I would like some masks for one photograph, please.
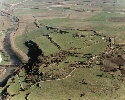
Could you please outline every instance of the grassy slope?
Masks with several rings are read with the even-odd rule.
[[[59,52],[58,48],[48,40],[45,36],[43,36],[33,39],[34,42],[38,44],[46,56],[47,55],[48,55]]]
[[[21,35],[16,37],[15,42],[18,48],[22,50],[23,52],[27,54],[28,52],[28,48],[26,48],[26,46],[24,44],[26,41],[34,39],[41,36],[45,34],[47,34],[47,32],[45,28],[43,27],[44,28],[37,29],[31,32],[27,33]]]
[[[104,48],[106,44],[101,38],[102,37],[90,36],[92,33],[88,32],[88,33],[86,32],[84,33],[84,31],[82,32],[76,31],[79,32],[81,34],[88,34],[86,35],[89,35],[84,38],[74,38],[73,35],[74,34],[77,32],[73,31],[70,30],[68,34],[64,34],[54,33],[50,34],[50,37],[60,46],[61,46],[62,51],[63,50],[67,50],[71,48],[71,47],[76,48],[82,48],[79,50],[75,52],[88,53],[89,52],[96,54],[101,52]],[[17,37],[15,41],[16,41],[16,43],[17,47],[27,54],[28,50],[23,43],[28,40],[30,40],[30,39],[34,41],[38,44],[45,54],[46,55],[52,54],[53,53],[57,53],[59,51],[57,47],[52,44],[46,37],[42,36],[40,36],[44,34],[44,32],[49,33],[49,31],[47,31],[44,27],[44,31],[43,29],[36,30],[30,33],[27,33]],[[98,50],[96,50],[96,47],[98,47]],[[94,41],[90,41],[90,39],[92,40]],[[98,42],[100,43],[95,43]],[[91,49],[92,48],[94,49]]]
[[[117,25],[113,22],[111,22],[105,21],[117,15],[119,16],[123,16],[124,15],[120,15],[113,13],[100,13],[90,18],[83,21],[83,24],[87,22],[88,23],[90,23],[90,29],[92,29],[99,31],[107,35],[113,35],[115,34],[117,36],[122,32],[125,30],[125,28],[123,27],[120,29],[116,27],[120,27],[125,23],[120,23]],[[19,48],[26,53],[27,53],[27,50],[23,44],[25,41],[31,39],[37,38],[38,37],[44,33],[44,34],[49,33],[46,29],[45,29],[43,33],[43,29],[38,29],[40,30],[36,30],[30,33],[25,34],[20,36],[16,38],[16,43]],[[78,41],[75,42],[71,44],[70,43],[72,40],[73,39],[73,42],[75,39],[74,40],[70,35],[68,38],[68,34],[66,37],[66,35],[62,35],[54,34],[54,37],[52,33],[52,38],[56,40],[55,41],[59,42],[59,45],[63,46],[62,47],[62,49],[67,48],[66,46],[71,47],[72,46],[76,45]],[[56,18],[54,19],[50,19],[39,21],[42,22],[40,23],[44,25],[55,26],[70,26],[67,24],[71,22],[74,21],[67,18]],[[68,44],[68,45],[66,45],[68,41],[64,41],[66,40],[69,40],[70,41]],[[73,31],[69,32],[72,33],[76,33]],[[95,26],[93,27],[91,28],[91,26]],[[69,46],[67,46],[69,45],[69,44],[71,45]],[[24,42],[22,43],[20,42]],[[119,34],[116,34],[117,33]]]
[[[30,9],[24,10],[20,9],[16,9],[14,13],[15,16],[19,16],[27,14],[33,14],[37,13],[46,12],[48,10],[46,9]]]
[[[105,91],[105,89],[112,89],[112,84],[108,81],[112,81],[112,79],[106,78],[99,78],[95,75],[103,72],[100,72],[99,66],[95,66],[92,68],[79,68],[77,69],[73,72],[71,77],[69,77],[66,79],[58,81],[53,81],[55,80],[48,82],[41,82],[40,85],[41,88],[37,87],[33,87],[23,92],[21,92],[18,94],[19,88],[15,90],[18,90],[16,93],[17,95],[13,96],[11,100],[15,100],[18,98],[20,98],[20,100],[23,100],[28,92],[29,93],[31,94],[27,97],[31,100],[35,100],[34,99],[38,100],[42,99],[47,100],[55,100],[70,99],[82,100],[83,98],[80,97],[80,94],[85,93],[85,94],[84,98],[88,98],[90,99],[99,97],[100,99],[105,97],[106,94],[105,93],[100,95],[97,89],[101,90],[100,89],[103,87],[102,91]],[[69,49],[70,47],[74,47],[78,48],[79,47],[84,48],[84,52],[83,50],[80,51],[83,53],[87,53],[98,54],[105,48],[104,44],[105,44],[101,38],[101,37],[96,36],[92,36],[90,35],[93,33],[87,32],[83,32],[80,34],[86,34],[87,36],[91,36],[92,41],[93,39],[93,42],[89,42],[90,37],[80,38],[73,38],[72,30],[71,33],[67,34],[62,34],[56,33],[50,34],[50,35],[56,43],[57,43],[65,50]],[[66,67],[71,63],[74,61],[87,61],[81,57],[72,57],[68,56],[66,61],[60,63],[59,66],[52,66],[45,68],[42,67],[40,70],[43,72],[45,72],[51,69],[58,69],[60,73],[64,73],[62,72],[62,68]],[[37,37],[33,39],[35,41],[40,45],[43,50],[46,50],[46,47],[52,45],[45,37],[41,36],[42,37]],[[13,89],[15,87],[19,84],[16,80],[16,83],[10,86],[8,90],[9,93],[15,94],[15,92]],[[85,39],[87,43],[92,44],[92,46],[85,48],[87,44],[85,43],[84,45],[84,43]],[[83,78],[84,79],[85,79],[88,84],[87,85],[83,84],[81,84]],[[94,42],[99,41],[101,42],[98,44],[94,44]],[[108,96],[107,98],[111,95],[110,90]],[[49,43],[49,45],[44,45],[47,43]],[[77,50],[74,52],[80,52],[79,50],[77,51]],[[106,84],[104,87],[102,83]],[[73,42],[73,44],[71,44],[69,43]],[[68,64],[64,62],[69,62]],[[43,45],[42,43],[46,42]],[[97,80],[98,82],[94,81]],[[96,90],[95,85],[97,88]],[[94,91],[95,93],[91,92]],[[47,49],[46,53],[48,51]]]
[[[54,26],[63,27],[61,26],[72,27],[81,27],[88,26],[90,30],[91,29],[101,32],[99,33],[101,33],[105,34],[109,36],[113,36],[111,35],[118,36],[120,39],[119,35],[120,36],[122,35],[120,34],[125,35],[121,33],[124,33],[125,29],[124,24],[124,22],[117,22],[117,25],[116,22],[112,22],[108,20],[111,19],[113,17],[124,17],[125,14],[121,14],[112,12],[108,13],[106,12],[102,12],[97,14],[96,15],[91,17],[84,20],[79,20],[77,24],[76,22],[78,21],[74,21],[71,19],[65,18],[61,18],[49,19],[41,20],[40,23],[44,25]],[[79,22],[80,21],[82,22]]]
[[[69,23],[71,20],[68,18],[52,18],[54,19],[49,19],[41,20],[40,23],[44,25],[54,26],[58,26],[59,25],[60,26],[66,24],[64,23]]]
[[[85,19],[91,23],[95,26],[94,29],[95,30],[99,31],[105,34],[110,36],[111,35],[116,35],[116,37],[119,33],[120,34],[125,31],[125,27],[121,27],[124,26],[124,22],[117,22],[117,25],[116,22],[113,22],[109,21],[110,18],[115,17],[123,17],[124,15],[125,14],[121,14],[110,12],[112,13],[103,12],[101,13],[100,13],[90,18],[87,19]]]
[[[86,100],[88,99],[93,100],[91,99],[98,100],[104,100],[108,99],[112,100],[116,99],[120,100],[124,100],[125,85],[120,80],[119,82],[119,78],[120,72],[113,72],[115,73],[115,77],[114,77],[109,73],[108,73],[101,72],[99,66],[93,66],[93,68],[79,68],[74,71],[71,76],[66,79],[58,81],[52,80],[54,81],[43,82],[39,83],[41,88],[35,86],[23,92],[21,92],[13,97],[12,100],[18,100],[16,99],[25,100],[26,93],[30,93],[29,98],[31,100],[42,100],[40,99],[47,100],[65,100],[69,99],[78,100]],[[72,38],[71,34],[62,35],[55,33],[50,35],[52,36],[51,37],[65,50],[73,46],[78,47],[82,47],[80,46],[86,47],[76,52],[97,54],[101,52],[105,47],[106,44],[103,42],[98,43],[100,44],[92,44],[91,46],[87,46],[87,44],[82,41],[86,40],[83,38],[76,41],[76,39]],[[124,27],[120,30],[117,28],[120,27],[125,23],[118,23],[116,26],[116,23],[112,22],[106,22],[109,18],[120,15],[112,13],[111,14],[105,13],[100,13],[95,16],[86,20],[86,22],[88,22],[93,26],[95,30],[100,31],[107,35],[117,35],[121,34],[124,30]],[[46,24],[54,26],[59,25],[63,22],[65,23],[66,20],[60,21],[60,18],[57,22],[55,19],[47,20],[45,20],[40,22]],[[17,36],[17,39],[23,39],[19,41],[25,41],[31,38],[32,39],[39,42],[37,39],[41,38],[37,33],[37,36],[29,33],[27,36],[29,38],[26,38],[26,35],[21,36],[21,38]],[[73,61],[78,60],[78,58],[68,57],[68,60]],[[87,85],[83,84],[81,84],[82,79],[86,79],[84,80],[88,83]],[[85,96],[83,98],[79,95],[85,92]],[[93,37],[95,41],[99,40],[101,40],[96,37]],[[95,76],[101,74],[103,73],[103,77],[101,77]],[[75,45],[78,44],[77,41],[78,42],[84,45]],[[47,71],[49,68],[43,69],[45,68],[41,69]],[[116,89],[116,87],[118,84],[120,88]],[[79,57],[79,61],[82,60],[83,62],[83,59]],[[75,42],[70,45],[69,45],[72,41]],[[88,44],[91,44],[91,42],[87,41]],[[59,64],[63,66],[65,65],[61,64]],[[86,39],[90,39],[91,38],[86,38]],[[41,31],[37,32],[38,33]]]
[[[115,96],[117,98],[115,99],[123,100],[124,96],[125,88],[124,90],[124,85],[118,80],[118,76],[119,72],[115,72],[115,78],[112,78],[110,74],[109,73],[100,72],[100,70],[99,66],[93,66],[93,68],[79,68],[74,71],[71,75],[71,76],[63,80],[55,80],[51,81],[43,82],[40,83],[40,88],[35,86],[25,91],[20,91],[20,93],[14,96],[11,100],[24,100],[25,97],[27,93],[30,93],[28,97],[29,99],[30,100],[66,100],[70,99],[77,100],[84,100],[88,99],[93,100],[91,99],[105,100],[107,99],[114,100]],[[12,94],[16,93],[17,89],[16,88],[16,92],[13,87],[13,89],[10,89],[9,87],[8,92],[11,92]],[[89,84],[83,84],[81,83],[83,79]],[[119,89],[115,89],[115,85],[119,85],[120,86]],[[103,73],[103,77],[101,77],[95,76],[101,74]],[[80,97],[81,93],[82,94],[85,93],[84,97]],[[16,83],[12,85],[15,87],[17,87],[13,85],[19,84],[17,83],[19,82],[15,81]]]
[[[103,42],[103,40],[101,40],[101,37],[91,36],[91,37],[89,36],[90,34],[84,38],[74,38],[72,35],[74,34],[64,34],[62,35],[58,34],[54,33],[56,34],[50,34],[50,35],[53,39],[54,41],[60,45],[63,50],[66,50],[72,48],[70,47],[77,48],[82,48],[80,49],[75,51],[75,52],[86,53],[98,54],[99,53],[103,50],[107,43]],[[93,43],[95,42],[99,41],[98,42],[100,43]],[[87,34],[86,31],[85,33]],[[93,41],[90,41],[91,40]],[[99,49],[96,49],[97,48]]]

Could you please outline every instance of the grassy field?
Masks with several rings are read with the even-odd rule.
[[[22,10],[24,9],[15,9],[14,15],[16,16],[20,16],[28,14],[34,14],[38,13],[45,12],[48,10],[43,8],[39,9],[31,9],[27,8],[27,9]]]
[[[57,53],[59,51],[57,47],[53,44],[51,43],[49,39],[46,39],[48,38],[44,36],[40,36],[52,32],[54,32],[50,34],[50,36],[53,40],[56,43],[60,46],[62,50],[67,50],[71,48],[81,48],[81,49],[74,51],[76,52],[87,53],[91,53],[89,52],[96,54],[96,53],[100,53],[103,50],[107,43],[105,43],[102,39],[102,37],[94,36],[90,36],[95,33],[83,31],[82,32],[73,30],[71,30],[66,31],[70,33],[66,34],[62,34],[51,31],[53,30],[47,31],[45,27],[43,28],[42,28],[38,30],[34,30],[33,32],[24,34],[20,36],[18,36],[15,40],[17,47],[23,51],[23,52],[27,54],[28,50],[28,47],[27,49],[23,43],[26,41],[31,40],[32,40],[38,44],[45,54],[45,55],[49,55],[53,53]],[[87,36],[82,38],[78,37],[77,38],[73,37],[77,32],[82,35],[87,35]],[[99,48],[97,52],[96,47],[100,47]],[[91,49],[92,48],[94,49]]]
[[[19,98],[22,100],[26,97],[26,94],[29,94],[28,97],[30,100],[34,100],[34,99],[38,100],[41,98],[45,100],[55,100],[70,99],[83,100],[88,98],[91,99],[95,98],[95,99],[99,98],[100,99],[104,98],[107,95],[107,99],[110,95],[111,94],[109,90],[109,94],[100,94],[103,96],[100,96],[99,92],[102,90],[100,90],[103,87],[102,91],[105,91],[107,88],[112,90],[112,84],[107,81],[112,81],[112,79],[107,78],[104,80],[100,79],[95,75],[97,74],[101,74],[99,66],[95,66],[92,68],[79,68],[74,71],[71,75],[71,76],[65,79],[60,80],[56,80],[44,82],[41,82],[39,87],[34,86],[29,89],[25,91],[19,92],[20,88],[18,86],[16,90],[12,89],[20,84],[16,81],[18,79],[15,79],[15,83],[10,86],[8,90],[12,95],[17,94],[10,99],[13,100],[17,100],[15,99]],[[60,46],[62,50],[67,50],[71,48],[82,48],[71,51],[73,52],[85,54],[90,53],[92,53],[92,55],[97,55],[101,53],[105,48],[107,44],[102,38],[102,37],[94,35],[94,33],[90,31],[86,32],[87,31],[70,30],[70,29],[65,31],[70,32],[66,34],[62,34],[52,31],[54,30],[46,30],[45,27],[43,29],[35,30],[31,33],[27,33],[20,36],[16,38],[16,43],[20,44],[16,44],[22,49],[20,46],[21,41],[25,41],[29,39],[30,39],[37,43],[46,55],[59,52],[59,51],[45,36],[41,36],[48,33],[49,35],[53,40],[55,42]],[[64,69],[68,68],[69,65],[76,61],[87,61],[87,59],[86,59],[81,56],[76,57],[68,56],[64,61],[59,63],[59,65],[54,65],[52,64],[45,68],[43,64],[40,68],[39,71],[46,73],[46,72],[51,75],[51,71],[54,70],[53,74],[57,74],[62,75],[66,73]],[[74,34],[85,35],[85,37],[73,37],[76,35]],[[81,83],[84,78],[87,83],[88,84],[83,84]],[[81,93],[86,95],[84,97],[80,97]],[[101,82],[107,85],[103,86],[101,83]],[[22,79],[25,76],[21,75]],[[63,75],[62,78],[66,78]],[[93,81],[95,80],[99,81],[97,82]],[[99,91],[97,90],[98,88],[100,91]],[[64,63],[67,62],[69,63]]]
[[[19,93],[20,87],[16,77],[12,77],[16,80],[14,80],[14,84],[10,85],[8,92],[12,94],[10,95],[17,94],[10,99],[13,100],[18,100],[16,99],[24,100],[26,96],[26,94],[29,94],[28,97],[30,100],[34,100],[34,99],[38,100],[42,99],[47,100],[61,100],[65,99],[66,100],[71,99],[80,100],[84,100],[88,99],[93,100],[99,99],[97,100],[105,100],[110,98],[110,100],[118,99],[123,100],[124,96],[124,93],[125,89],[123,88],[124,86],[118,79],[119,71],[115,72],[115,79],[111,77],[112,76],[108,73],[100,72],[99,66],[95,66],[92,68],[79,68],[74,71],[71,75],[71,76],[63,80],[55,80],[43,82],[40,83],[40,87],[34,86],[29,89],[25,91],[20,91]],[[84,79],[84,80],[87,84],[82,84],[82,80]],[[103,74],[103,77],[99,77],[96,75],[101,75],[99,74]],[[11,79],[8,83],[8,85],[11,84]],[[119,89],[116,89],[117,84],[119,87]],[[83,98],[82,96],[81,98],[81,94],[84,94]],[[18,88],[15,88],[16,87]]]
[[[68,18],[54,18],[52,19],[41,20],[40,23],[43,25],[58,26],[59,25],[60,26],[66,23],[68,23],[72,21]]]
[[[63,26],[68,27],[68,26],[73,27],[81,27],[85,28],[83,27],[88,26],[90,30],[91,29],[96,30],[101,32],[107,35],[111,34],[112,35],[118,34],[122,33],[125,29],[125,28],[121,26],[124,26],[124,22],[117,22],[117,25],[116,22],[112,22],[108,20],[111,19],[113,17],[124,17],[125,14],[122,14],[114,12],[109,12],[111,11],[107,12],[106,11],[104,12],[98,13],[95,15],[89,18],[82,20],[77,20],[66,18],[62,18],[48,19],[39,21],[41,24],[46,25],[54,26],[63,27]]]
[[[31,40],[32,40],[41,36],[45,34],[47,34],[46,28],[44,26],[43,28],[37,29],[31,32],[20,35],[16,37],[15,42],[18,48],[23,51],[23,52],[27,54],[28,53],[28,49],[24,44],[26,41]]]
[[[15,3],[19,3],[24,1],[26,0],[10,0],[12,1],[8,0],[4,0],[5,3],[10,3],[8,4]]]
[[[20,9],[16,9],[15,15],[18,14],[21,16],[26,13],[31,15],[34,14],[38,20],[42,25],[42,27],[26,33],[19,35],[15,38],[15,42],[18,48],[27,54],[29,49],[23,44],[29,40],[33,40],[38,45],[45,55],[50,57],[50,62],[54,58],[56,59],[56,57],[52,57],[49,54],[57,54],[57,55],[61,52],[58,48],[54,43],[58,44],[62,50],[68,51],[77,55],[73,56],[69,55],[65,57],[65,59],[60,62],[47,64],[43,63],[39,68],[39,72],[47,73],[51,79],[44,81],[39,81],[39,86],[35,85],[32,83],[26,83],[25,79],[26,77],[24,68],[19,72],[19,77],[24,87],[27,88],[25,91],[22,91],[17,76],[11,77],[5,87],[2,88],[2,91],[8,85],[7,91],[10,95],[12,97],[11,100],[24,100],[28,97],[28,100],[124,100],[124,94],[125,90],[124,77],[123,78],[119,69],[113,72],[105,72],[100,70],[101,66],[97,63],[98,59],[88,68],[84,67],[77,67],[80,62],[89,62],[88,58],[83,56],[86,54],[92,54],[92,59],[102,53],[109,43],[106,41],[109,36],[115,36],[116,42],[124,42],[125,38],[125,25],[123,21],[115,22],[110,19],[116,17],[124,17],[125,14],[118,11],[116,11],[124,8],[123,4],[117,4],[114,8],[113,3],[98,3],[97,4],[98,0],[83,0],[87,2],[80,1],[83,3],[77,2],[80,5],[76,5],[76,2],[77,1],[64,1],[72,7],[70,9],[66,10],[60,7],[52,7],[56,5],[54,2],[51,6],[51,3],[44,3],[49,6],[47,10],[42,8],[35,10],[37,9],[22,10],[20,13]],[[57,27],[62,30],[67,32],[66,34],[62,34],[53,29],[47,30],[46,25],[52,27]],[[54,11],[57,11],[59,14],[63,12],[65,16],[61,16],[65,18],[59,18]],[[94,30],[99,34],[108,36],[105,38],[102,36],[95,35]],[[49,35],[54,42],[53,44],[45,35]],[[53,75],[58,75],[61,77],[58,79],[53,79]],[[97,11],[93,12],[90,12],[94,6]],[[45,19],[41,17],[40,12],[45,14],[42,15],[47,18]],[[76,29],[83,29],[83,31],[75,30],[71,30],[71,28]],[[85,10],[85,12],[80,12],[75,10]],[[72,67],[71,64],[75,64],[76,62],[75,68]],[[56,17],[50,15],[54,13]],[[124,1],[117,0],[123,3]],[[25,4],[28,5],[28,0]],[[50,6],[50,12],[48,10]],[[36,79],[36,76],[32,77]],[[16,2],[15,0],[12,2]],[[50,14],[49,16],[48,11]],[[84,31],[89,30],[91,31]]]
[[[107,98],[113,99],[115,97],[115,93],[118,91],[115,91],[112,93],[109,91],[113,89],[112,86],[115,83],[113,82],[117,82],[120,83],[116,80],[113,80],[109,78],[100,78],[96,77],[95,73],[100,73],[98,69],[98,66],[96,66],[91,69],[77,69],[72,75],[72,76],[64,80],[58,81],[56,81],[44,82],[40,84],[40,89],[37,90],[40,92],[35,91],[30,94],[29,97],[32,100],[37,99],[35,100],[40,100],[37,98],[42,98],[46,100],[52,100],[73,99],[77,100],[92,99],[103,99],[103,100]],[[89,84],[85,85],[81,85],[80,82],[83,80],[81,79],[85,79],[85,81]],[[85,93],[85,95],[84,97],[80,97],[80,94],[83,94],[81,93]],[[108,89],[108,93],[106,93],[105,89]],[[42,89],[45,92],[41,92]],[[93,90],[93,93],[89,93],[92,92]],[[102,85],[105,84],[104,86]],[[120,89],[119,91],[121,92]],[[101,95],[99,94],[102,93]],[[124,89],[123,91],[125,91]],[[91,74],[88,74],[89,73]],[[103,84],[100,84],[101,83]],[[35,94],[37,95],[34,95]],[[122,95],[123,97],[123,94]]]
[[[4,9],[6,7],[4,6],[3,6],[0,2],[0,10]]]
[[[117,17],[115,18],[120,17],[124,17],[124,14],[115,13],[113,12],[109,13],[105,12],[101,12],[103,13],[100,13],[92,17],[87,19],[87,21],[88,21],[93,24],[94,28],[93,29],[100,32],[101,33],[102,33],[108,36],[116,36],[117,37],[117,41],[119,42],[123,42],[124,40],[124,34],[123,34],[125,30],[124,24],[125,26],[124,22],[120,21],[122,22],[113,22],[109,20],[113,17]]]
[[[54,41],[60,45],[62,49],[63,50],[67,50],[71,48],[81,48],[73,51],[76,51],[74,52],[87,53],[85,54],[90,53],[94,54],[98,53],[97,54],[101,52],[103,50],[107,43],[104,42],[101,38],[101,37],[96,36],[92,36],[91,37],[92,33],[86,36],[87,37],[79,38],[80,37],[75,38],[74,39],[73,34],[65,34],[61,35],[56,33],[54,34],[50,34],[50,37],[52,37]],[[85,33],[87,34],[87,33],[86,31]],[[98,48],[98,50],[95,49]],[[84,30],[83,33],[84,35]],[[88,34],[89,33],[91,32],[88,32]],[[97,42],[99,43],[96,43]]]
[[[42,36],[34,39],[33,40],[34,42],[38,44],[36,45],[39,45],[42,50],[46,56],[47,55],[48,55],[59,52],[58,48],[53,44],[51,43],[49,39],[46,38],[48,37]]]
[[[113,22],[109,20],[113,17],[124,17],[125,14],[121,14],[112,12],[107,13],[109,12],[102,12],[97,14],[96,15],[86,19],[82,20],[75,20],[67,18],[60,18],[50,19],[42,20],[39,22],[43,25],[47,25],[57,27],[75,27],[76,25],[76,28],[80,28],[81,27],[85,28],[88,27],[88,29],[92,29],[100,32],[101,33],[106,34],[104,35],[111,36],[111,35],[118,36],[120,34],[121,34],[125,31],[124,22],[117,22],[117,25],[116,22]]]

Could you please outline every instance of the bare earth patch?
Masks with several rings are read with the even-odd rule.
[[[110,19],[109,20],[109,21],[116,22],[125,22],[125,16],[123,17],[113,17]]]

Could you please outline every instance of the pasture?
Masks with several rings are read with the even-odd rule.
[[[27,98],[30,100],[41,100],[39,99],[48,100],[103,100],[113,100],[117,99],[120,100],[124,100],[124,94],[125,90],[124,77],[121,73],[121,69],[117,69],[112,71],[106,72],[101,70],[103,60],[109,61],[110,55],[110,50],[114,51],[115,56],[122,54],[118,48],[118,53],[114,49],[108,48],[109,44],[109,37],[115,37],[115,43],[125,43],[125,22],[124,0],[117,0],[116,4],[113,0],[80,0],[76,1],[74,0],[56,1],[52,0],[51,2],[47,0],[42,3],[41,4],[34,0],[30,2],[26,1],[27,2],[20,3],[23,5],[16,5],[15,8],[18,7],[20,8],[14,10],[13,14],[18,16],[23,21],[20,21],[19,29],[24,27],[24,22],[26,26],[23,31],[17,32],[15,33],[19,34],[15,37],[15,43],[18,48],[27,54],[29,49],[23,44],[27,41],[31,40],[37,44],[39,48],[43,51],[45,57],[42,58],[42,63],[43,64],[39,65],[38,72],[43,74],[42,78],[38,78],[38,75],[33,75],[35,76],[30,78],[37,80],[36,84],[31,82],[26,82],[26,71],[22,68],[18,74],[25,91],[23,91],[20,86],[18,77],[16,75],[9,79],[5,87],[1,88],[3,89],[7,87],[7,91],[11,99],[12,100],[18,100],[16,99],[24,100]],[[38,20],[38,22],[42,25],[38,28],[30,28],[30,24],[27,22],[32,22],[34,25],[34,20]],[[97,58],[103,53],[105,52],[104,58]],[[14,0],[11,2],[15,3],[21,2]],[[34,8],[37,6],[34,4],[38,4],[38,8]],[[115,63],[108,62],[112,65]],[[108,56],[106,53],[109,53]],[[88,65],[87,67],[84,65]],[[26,9],[23,8],[26,7]]]

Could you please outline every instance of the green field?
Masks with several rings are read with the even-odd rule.
[[[38,44],[36,45],[39,45],[42,50],[46,56],[47,55],[48,55],[59,52],[58,48],[48,40],[45,36],[43,36],[33,39],[34,42]]]
[[[49,19],[41,20],[40,23],[44,25],[56,26],[60,25],[64,23],[67,23],[71,21],[69,18],[52,18],[54,19]]]
[[[26,0],[4,0],[5,3],[19,3],[24,1]]]
[[[31,9],[27,8],[29,9],[24,10],[26,9],[22,10],[24,9],[15,9],[14,15],[17,16],[19,16],[27,14],[33,14],[37,13],[46,12],[48,10],[43,8],[39,9]]]
[[[108,21],[113,17],[124,17],[125,14],[121,14],[112,12],[108,13],[109,12],[100,12],[102,13],[97,13],[96,15],[91,17],[84,20],[75,20],[75,21],[72,19],[66,18],[62,18],[48,19],[42,20],[39,22],[43,25],[47,25],[55,27],[76,27],[76,28],[88,26],[90,30],[94,30],[99,31],[99,32],[104,34],[108,36],[113,36],[111,35],[118,36],[118,38],[120,34],[125,35],[121,33],[123,33],[125,30],[124,22],[120,21],[122,22],[117,22],[117,25],[116,22]]]
[[[21,35],[17,36],[15,40],[15,42],[18,48],[23,51],[23,52],[27,54],[28,53],[28,49],[24,44],[26,41],[31,40],[32,40],[41,36],[41,35],[48,34],[45,32],[47,32],[45,27],[42,28],[38,29],[37,29],[31,32]]]
[[[4,9],[6,7],[4,6],[3,6],[0,2],[0,10]]]
[[[41,27],[26,33],[23,33],[15,37],[15,43],[18,48],[26,54],[28,54],[28,47],[25,46],[24,42],[31,40],[37,44],[39,48],[43,51],[44,56],[42,55],[38,56],[38,63],[30,66],[30,60],[29,61],[29,66],[25,66],[24,68],[20,69],[19,74],[15,75],[10,78],[5,86],[0,89],[0,91],[4,91],[0,95],[6,96],[10,98],[10,100],[124,100],[125,98],[124,94],[125,90],[125,69],[125,65],[117,65],[117,63],[121,61],[111,62],[112,59],[115,59],[120,56],[124,58],[125,56],[125,46],[121,46],[116,43],[125,43],[125,20],[112,21],[113,18],[119,18],[124,19],[125,14],[124,7],[125,0],[117,0],[117,4],[114,4],[114,0],[82,0],[78,1],[72,0],[68,0],[62,1],[54,0],[42,2],[42,1],[38,2],[34,0],[24,2],[18,7],[14,9],[14,15],[17,15],[22,21],[26,14],[30,15],[28,21],[32,20],[34,16],[41,23]],[[115,43],[114,48],[112,48],[108,38],[115,36]],[[7,0],[4,2],[17,3],[24,0],[13,0],[11,1]],[[104,70],[101,68],[106,68],[111,70],[109,71]],[[24,90],[21,88],[19,80],[21,83],[24,88]],[[38,4],[39,9],[31,9],[37,7]],[[27,72],[32,72],[34,73],[28,74]],[[65,7],[71,7],[67,9]],[[109,69],[111,68],[115,68],[117,69]],[[27,70],[28,67],[31,70]],[[4,92],[5,89],[8,92]],[[91,11],[94,9],[96,11]],[[120,60],[124,61],[125,59]]]
[[[26,94],[29,94],[28,97],[31,100],[35,100],[33,99],[39,100],[39,98],[46,100],[66,100],[70,99],[77,100],[88,100],[86,99],[95,100],[105,100],[110,98],[110,100],[118,99],[123,100],[124,96],[124,85],[120,80],[119,82],[120,76],[119,78],[120,73],[119,70],[113,73],[114,76],[115,74],[115,78],[114,79],[110,73],[110,72],[105,73],[107,72],[100,71],[100,66],[96,65],[92,66],[92,68],[78,68],[72,73],[70,77],[64,79],[58,80],[53,80],[42,82],[40,82],[40,87],[34,86],[29,89],[28,90],[19,92],[19,88],[15,89],[18,91],[13,90],[13,88],[17,86],[17,81],[15,84],[11,85],[7,92],[9,92],[17,95],[13,96],[11,100],[17,100],[15,99],[19,98],[22,100],[26,97]],[[42,36],[48,34],[53,40],[56,43],[60,46],[62,50],[69,50],[72,48],[77,48],[71,51],[72,52],[86,54],[99,55],[106,47],[108,43],[103,40],[101,36],[97,36],[92,32],[88,31],[88,32],[84,31],[72,30],[64,30],[68,32],[67,34],[61,34],[57,32],[54,32],[54,30],[48,30],[44,27],[39,29],[32,32],[21,35],[16,38],[16,43],[18,48],[20,48],[23,52],[27,53],[28,52],[27,48],[23,45],[24,42],[30,39],[37,43],[45,55],[49,56],[48,55],[59,52],[58,48],[52,43],[51,44],[50,40],[46,38],[48,37]],[[116,26],[116,22],[110,22],[109,19],[116,16],[119,17],[125,16],[114,13],[107,13],[103,12],[96,15],[87,19],[83,20],[83,24],[86,23],[90,23],[90,29],[94,30],[98,32],[99,31],[101,35],[103,32],[103,35],[110,36],[114,35],[118,37],[118,39],[120,38],[121,34],[125,31],[125,27],[119,28],[120,27],[124,25],[124,22],[119,22]],[[47,67],[42,66],[39,70],[46,73],[46,72],[51,75],[51,70],[54,70],[53,74],[65,75],[65,73],[64,69],[67,68],[71,64],[76,61],[87,61],[87,59],[84,59],[81,54],[77,57],[74,57],[70,56],[66,57],[66,61],[60,62],[58,66],[52,64]],[[69,23],[72,23],[72,20],[67,18],[57,18],[53,19],[49,19],[40,21],[41,24],[55,27],[57,26],[62,27],[63,25],[67,27]],[[74,37],[76,34],[81,35],[86,35],[83,37]],[[83,78],[87,84],[82,84],[82,83]],[[102,77],[98,77],[97,75],[103,75]],[[82,98],[81,95],[85,95]],[[118,88],[117,90],[117,86],[118,84]],[[64,63],[67,62],[69,63]],[[64,77],[63,75],[62,78]]]
[[[103,34],[109,35],[107,34],[114,35],[120,34],[121,31],[122,33],[125,29],[125,27],[121,27],[124,26],[124,22],[117,22],[117,25],[116,22],[109,21],[109,19],[113,18],[111,17],[117,17],[115,18],[120,17],[124,17],[124,14],[115,13],[111,12],[112,13],[103,12],[101,13],[100,13],[90,18],[86,19],[86,20],[90,22],[94,25],[95,25],[94,29],[100,31],[105,33]]]
[[[110,100],[113,100],[114,98],[118,99],[123,100],[125,91],[124,86],[121,82],[118,81],[118,76],[116,76],[120,73],[118,71],[116,72],[115,73],[116,78],[114,80],[109,73],[108,73],[100,72],[99,66],[93,66],[93,68],[80,68],[75,70],[71,75],[71,76],[63,80],[55,80],[43,82],[40,82],[40,87],[34,86],[29,89],[25,91],[20,91],[19,93],[20,88],[19,83],[16,76],[12,78],[14,78],[14,84],[12,84],[11,78],[8,82],[8,85],[11,84],[8,89],[8,91],[11,95],[15,94],[11,99],[11,100],[15,100],[19,99],[21,100],[25,100],[26,94],[29,94],[28,97],[30,100],[34,100],[34,99],[38,100],[42,99],[47,100],[61,100],[65,99],[66,100],[70,99],[81,100],[92,99],[105,100],[110,98]],[[99,78],[101,77],[95,76],[101,74],[103,73],[103,77]],[[82,80],[84,79],[87,84],[82,84]],[[116,89],[115,85],[119,84],[119,89]],[[82,97],[80,97],[82,93],[83,94],[85,95]],[[22,76],[21,74],[21,76],[20,79]]]
[[[95,33],[83,31],[82,32],[73,30],[71,31],[72,30],[68,30],[66,31],[70,33],[64,34],[56,33],[51,30],[47,31],[46,28],[42,28],[38,30],[34,30],[33,32],[24,34],[20,36],[18,36],[15,40],[17,47],[23,51],[23,52],[27,54],[28,50],[29,49],[25,47],[24,42],[30,40],[32,40],[38,44],[45,54],[45,55],[54,54],[52,53],[57,53],[59,51],[57,47],[53,44],[51,43],[49,39],[46,39],[48,38],[44,36],[40,36],[51,32],[50,36],[53,40],[56,43],[60,46],[62,50],[67,50],[71,48],[82,48],[74,52],[88,53],[92,53],[97,54],[101,52],[105,47],[108,44],[106,43],[102,40],[102,37],[96,36],[90,36]],[[73,35],[74,35],[78,32],[81,35],[86,35],[85,37],[81,38],[80,37],[74,38]],[[98,50],[95,49],[98,48]],[[96,43],[97,42],[99,43]],[[94,49],[91,49],[92,48]]]

